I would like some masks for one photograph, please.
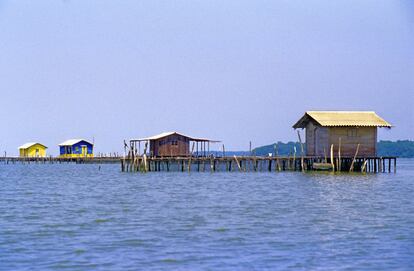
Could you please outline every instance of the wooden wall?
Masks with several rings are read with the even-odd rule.
[[[159,139],[150,141],[150,150],[153,156],[185,156],[189,155],[189,139],[185,137],[178,135],[172,135]]]
[[[341,152],[342,156],[354,156],[358,143],[360,146],[358,156],[376,156],[377,129],[377,127],[330,127],[329,130],[329,144],[334,144],[335,153],[337,152],[339,143],[339,138],[341,138]]]
[[[329,158],[330,154],[330,147],[332,143],[334,146],[334,155],[336,156],[338,152],[339,142],[339,138],[341,138],[341,155],[345,157],[346,156],[352,157],[355,153],[358,143],[360,146],[358,156],[376,156],[377,127],[322,127],[311,121],[307,124],[306,131],[306,141],[307,155],[312,156],[320,156],[322,157],[326,154]]]
[[[309,122],[306,128],[306,143],[307,155],[314,156],[319,156],[323,157],[325,154],[328,155],[330,150],[329,139],[329,129],[326,127],[322,127],[318,125],[311,121],[312,122]]]

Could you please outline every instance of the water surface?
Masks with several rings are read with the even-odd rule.
[[[0,165],[0,270],[288,270],[414,270],[414,161],[400,159],[397,174],[342,174],[289,172],[237,173],[121,173],[119,165],[86,165],[60,164]]]

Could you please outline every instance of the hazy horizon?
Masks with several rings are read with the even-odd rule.
[[[18,155],[17,147],[27,142],[38,141],[48,146],[48,154],[57,155],[57,144],[71,138],[84,138],[95,142],[95,152],[122,152],[124,139],[149,136],[167,131],[176,131],[195,136],[221,140],[229,151],[248,150],[250,140],[255,147],[282,141],[296,141],[297,135],[292,126],[307,110],[367,110],[374,111],[395,126],[391,130],[379,128],[378,140],[414,140],[414,45],[414,4],[410,1],[218,1],[80,1],[72,0],[8,1],[0,0],[0,98],[2,130],[0,138],[0,154]]]

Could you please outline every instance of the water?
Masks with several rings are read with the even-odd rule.
[[[343,174],[286,172],[278,173],[159,173],[139,174],[121,173],[118,165],[89,165],[0,165],[0,270],[288,270],[414,270],[414,160],[398,160],[398,174]]]

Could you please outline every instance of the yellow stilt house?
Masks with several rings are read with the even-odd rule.
[[[47,147],[44,145],[36,142],[29,142],[31,143],[27,143],[19,147],[19,156],[22,157],[46,157],[46,151]]]

